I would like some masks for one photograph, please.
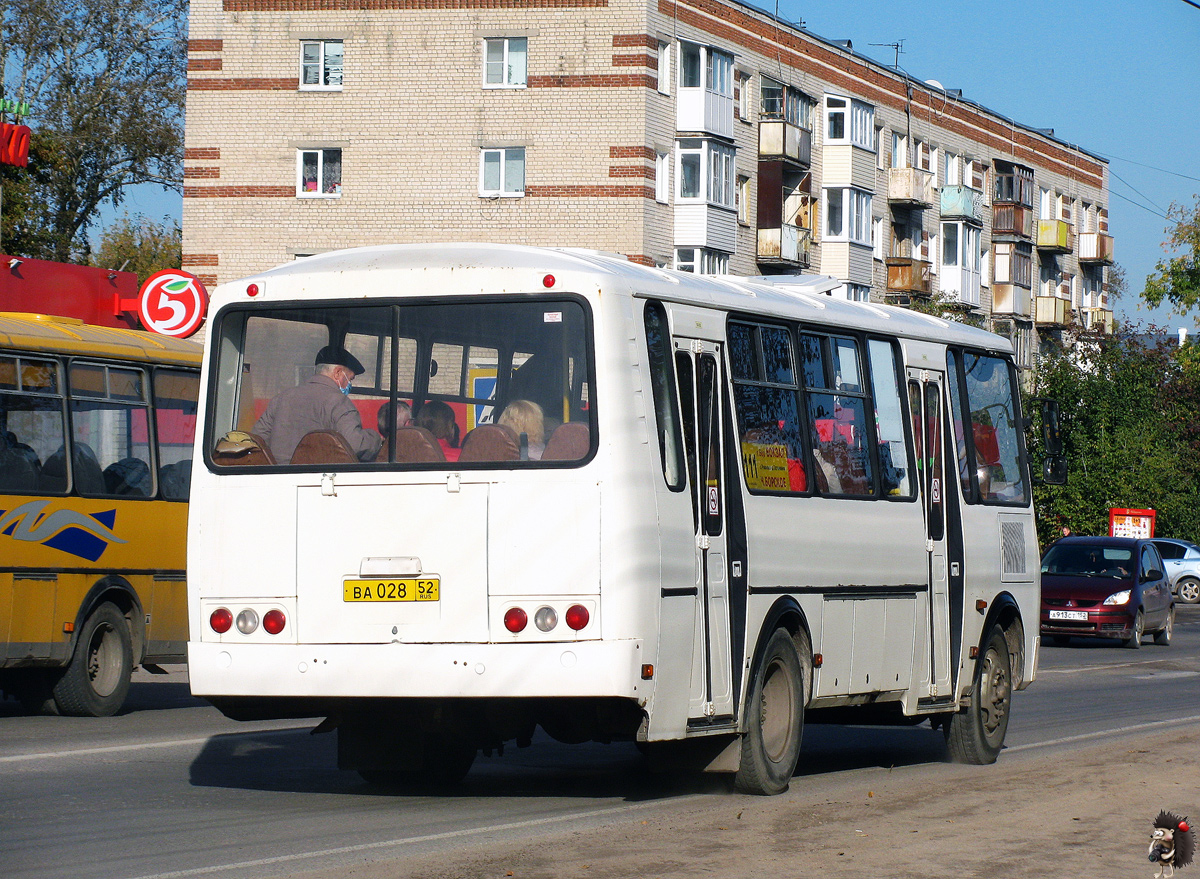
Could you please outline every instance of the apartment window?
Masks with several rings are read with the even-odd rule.
[[[728,97],[733,97],[733,55],[710,48],[705,48],[705,86],[708,91]]]
[[[657,89],[660,94],[669,95],[671,91],[671,48],[670,43],[663,41],[658,41],[658,80]]]
[[[680,200],[703,200],[726,207],[735,207],[735,152],[732,147],[704,140],[684,140],[679,142],[679,186],[677,196]]]
[[[485,47],[484,88],[522,88],[526,86],[527,70],[527,38],[488,38],[484,40]]]
[[[884,220],[882,217],[872,219],[872,241],[873,255],[874,259],[881,261],[885,260],[885,243]]]
[[[343,83],[343,40],[303,40],[301,44],[301,63],[300,90],[341,90]]]
[[[825,143],[830,144],[848,143],[870,150],[875,150],[874,107],[866,103],[841,97],[827,96],[825,100],[826,110],[826,126]]]
[[[681,41],[679,45],[680,63],[680,88],[699,88],[701,84],[701,47],[697,44]]]
[[[302,149],[297,151],[297,197],[323,198],[340,197],[342,189],[342,149]]]
[[[1016,203],[1032,208],[1034,193],[1033,169],[1007,163],[997,162],[995,185],[995,202]]]
[[[668,203],[670,190],[670,167],[671,163],[669,153],[656,152],[655,163],[655,193],[656,201],[663,203]]]
[[[750,224],[750,192],[751,186],[750,178],[746,176],[740,175],[737,178],[737,188],[736,192],[737,204],[737,214],[739,222],[745,224]]]
[[[942,178],[946,186],[956,186],[962,184],[962,157],[943,149],[942,154]]]
[[[763,75],[760,79],[760,113],[763,118],[783,120],[798,127],[811,130],[813,106],[813,100],[798,90]]]
[[[826,226],[825,233],[826,240],[846,240],[865,245],[871,246],[871,225],[872,193],[846,186],[842,188],[828,188],[824,190]]]
[[[709,275],[721,275],[728,274],[729,254],[707,248],[678,248],[676,251],[675,268],[680,271]]]
[[[524,195],[525,181],[525,147],[510,147],[508,148],[482,149],[480,155],[480,179],[479,194],[483,197],[518,197]]]
[[[866,285],[850,283],[846,283],[844,286],[846,300],[857,302],[870,302],[870,287]]]
[[[994,281],[998,284],[1011,284],[1031,289],[1032,277],[1032,250],[1030,245],[1022,243],[1001,242],[994,244]]]
[[[738,73],[736,77],[737,88],[735,89],[737,102],[736,103],[738,118],[744,122],[751,122],[751,104],[750,100],[751,90],[751,79],[749,74],[742,73]]]

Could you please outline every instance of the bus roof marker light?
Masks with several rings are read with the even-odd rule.
[[[214,632],[219,634],[223,634],[229,631],[233,624],[233,614],[227,609],[222,607],[214,610],[210,616],[210,625]]]
[[[507,630],[514,634],[517,634],[524,630],[528,622],[528,617],[525,611],[518,607],[511,607],[504,613],[504,624]]]
[[[546,274],[542,281],[544,287],[548,289],[553,287],[556,282],[556,277],[552,274]]]
[[[572,606],[566,611],[565,620],[569,628],[576,631],[579,631],[586,627],[590,619],[590,615],[586,607],[578,604]]]
[[[260,292],[259,286],[255,283],[251,283],[247,285],[246,291],[247,295],[251,297],[256,297]]]

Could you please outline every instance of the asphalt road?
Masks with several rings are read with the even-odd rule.
[[[734,799],[719,776],[671,778],[651,773],[632,745],[563,746],[545,739],[502,756],[480,757],[465,783],[450,797],[391,796],[364,784],[355,773],[336,770],[334,736],[310,736],[310,725],[293,722],[235,724],[190,696],[180,671],[164,680],[140,674],[123,714],[105,719],[26,717],[13,702],[0,703],[0,870],[5,879],[218,877],[277,877],[318,870],[324,875],[409,875],[398,864],[424,863],[422,875],[439,876],[441,860],[539,838],[601,831],[634,820],[644,824],[699,809],[724,809]],[[1180,608],[1173,646],[1123,650],[1113,642],[1074,641],[1069,647],[1043,646],[1038,682],[1017,696],[1002,764],[1023,755],[1068,755],[1088,746],[1112,745],[1117,753],[1162,732],[1200,733],[1200,608]],[[809,726],[794,789],[815,797],[884,768],[894,783],[919,787],[953,769],[963,781],[988,778],[989,768],[941,766],[941,736],[924,727],[897,729]],[[1040,796],[1032,775],[1022,796]]]

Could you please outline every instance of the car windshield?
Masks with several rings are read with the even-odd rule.
[[[1052,546],[1044,557],[1041,570],[1043,574],[1075,576],[1127,578],[1134,568],[1133,553],[1131,548],[1072,543]]]

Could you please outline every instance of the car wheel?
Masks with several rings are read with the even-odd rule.
[[[1124,646],[1133,649],[1139,649],[1141,646],[1141,642],[1145,626],[1143,611],[1139,609],[1135,616],[1132,635],[1124,642]]]
[[[1175,618],[1175,607],[1169,608],[1167,618],[1163,628],[1154,635],[1154,641],[1156,645],[1165,646],[1170,646]]]
[[[945,732],[949,756],[955,762],[980,765],[994,763],[1002,748],[1008,723],[1011,704],[1011,659],[1004,633],[999,626],[994,626],[989,633],[984,651],[977,661],[968,708],[951,716],[945,727]]]
[[[1188,604],[1195,604],[1200,603],[1200,580],[1193,578],[1184,578],[1179,581],[1177,585],[1179,599]]]

